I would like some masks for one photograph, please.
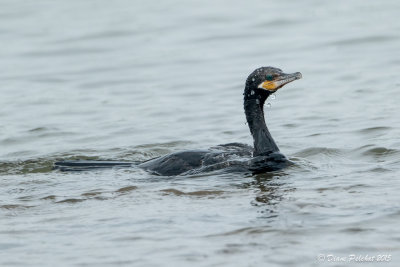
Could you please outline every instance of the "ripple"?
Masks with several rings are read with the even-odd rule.
[[[216,196],[221,195],[225,192],[224,191],[216,190],[204,190],[188,192],[184,192],[176,189],[170,188],[172,189],[164,189],[159,191],[166,193],[164,194],[172,194],[178,196],[186,195],[189,196],[196,196],[200,197],[209,196]]]
[[[322,193],[328,191],[350,191],[356,189],[360,189],[371,188],[371,186],[367,184],[352,184],[354,185],[345,186],[341,185],[337,186],[321,187],[315,189],[320,193]],[[325,206],[323,205],[321,204],[321,206]],[[328,206],[330,205],[329,203]]]
[[[364,134],[380,132],[386,132],[394,128],[391,127],[379,126],[375,127],[370,127],[362,129],[358,131],[359,133]]]
[[[194,42],[205,42],[220,41],[233,40],[231,41],[240,40],[247,37],[247,38],[256,37],[258,33],[245,33],[241,32],[243,33],[235,33],[227,34],[229,33],[221,34],[215,34],[213,35],[211,34],[204,37],[200,37],[193,39],[187,41]],[[200,57],[199,60],[198,60],[191,62],[187,62],[190,63],[197,63],[201,62]]]
[[[91,192],[87,192],[80,195],[82,197],[71,197],[55,201],[57,199],[61,197],[55,195],[51,195],[41,198],[41,200],[48,200],[53,201],[58,204],[63,203],[71,203],[73,204],[82,202],[88,200],[106,200],[114,198],[110,196],[106,197],[107,196],[100,196],[105,193],[110,193],[108,192],[93,191]]]
[[[56,198],[56,196],[54,195],[51,195],[41,198],[43,200],[55,200]]]
[[[85,201],[87,199],[85,199],[69,198],[67,199],[62,200],[55,202],[58,203],[71,203],[73,204]]]
[[[70,48],[68,49],[49,50],[47,51],[35,51],[23,53],[22,52],[21,57],[63,57],[76,55],[77,56],[92,54],[101,54],[109,51],[109,49],[99,48]]]
[[[370,228],[353,227],[348,227],[350,228],[343,229],[342,232],[355,233],[370,231],[374,231],[374,229]]]
[[[368,169],[364,171],[361,172],[368,173],[372,173],[370,172],[375,173],[373,172],[378,173],[382,173],[391,172],[392,170],[387,168],[381,167],[375,167]]]
[[[157,149],[161,147],[162,148],[171,148],[178,147],[191,144],[194,142],[184,141],[170,141],[172,142],[158,143],[152,143],[140,145],[139,145],[134,148],[148,148]]]
[[[363,156],[369,157],[378,158],[390,157],[394,155],[400,155],[400,151],[399,149],[395,149],[383,147],[376,146],[370,145],[365,145],[367,146],[363,146],[354,150],[354,152],[358,153]]]
[[[15,248],[22,247],[25,245],[18,243],[5,243],[1,242],[0,245],[0,249],[1,251],[9,249],[13,249]],[[13,264],[9,265],[11,266],[15,264]],[[14,265],[19,265],[20,264],[16,264]]]
[[[102,194],[104,192],[96,191],[92,191],[90,192],[82,193],[81,196],[88,197],[92,197],[97,196]]]
[[[35,207],[33,206],[24,205],[16,204],[6,204],[4,205],[0,205],[0,208],[3,209],[11,210],[16,209],[25,209]]]
[[[49,128],[45,127],[38,127],[28,130],[28,132],[43,132],[49,130]]]
[[[299,126],[299,124],[295,123],[286,123],[288,124],[284,124],[281,126],[288,128],[295,128]]]
[[[359,37],[353,38],[343,39],[343,40],[331,42],[330,44],[337,45],[345,45],[343,46],[357,45],[373,43],[380,43],[394,40],[398,38],[397,36],[381,35],[376,35],[374,36]]]
[[[247,227],[238,229],[231,231],[221,233],[213,234],[205,236],[206,237],[214,237],[227,236],[243,234],[248,235],[257,235],[265,233],[274,232],[278,232],[279,230],[271,228],[267,226],[262,226],[260,227]]]
[[[254,25],[254,27],[265,29],[265,27],[276,26],[282,27],[289,26],[296,24],[296,25],[305,21],[287,19],[283,18],[276,18],[278,19],[274,19],[260,23]]]
[[[114,199],[118,197],[129,193],[133,191],[138,189],[138,187],[136,186],[126,186],[113,191],[97,189],[91,190],[87,192],[82,193],[77,197],[70,197],[56,201],[55,200],[61,197],[54,195],[49,195],[41,198],[41,200],[47,200],[54,201],[54,203],[73,203],[71,204],[82,202],[88,200],[105,200]]]
[[[334,148],[320,147],[311,147],[313,148],[308,148],[295,153],[293,156],[298,157],[311,157],[317,155],[323,155],[338,156],[343,154],[344,152],[343,150]]]
[[[119,85],[124,85],[128,84],[133,85],[138,81],[135,79],[120,79],[116,80],[104,80],[100,81],[83,83],[78,86],[82,88],[97,89],[103,87],[115,87]]]
[[[137,189],[137,186],[125,186],[127,187],[123,187],[115,191],[115,192],[120,193],[127,193],[129,192]]]
[[[104,31],[96,33],[86,34],[82,35],[78,37],[59,40],[51,43],[59,43],[63,44],[68,43],[76,43],[74,42],[80,43],[83,41],[92,40],[96,40],[109,39],[113,40],[116,38],[121,38],[125,37],[130,36],[136,32],[131,31],[117,30],[111,30],[107,31]]]

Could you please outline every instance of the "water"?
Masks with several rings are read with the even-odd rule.
[[[0,149],[0,266],[7,266],[162,266],[352,266],[349,255],[376,257],[368,266],[400,266],[400,234],[398,230],[400,215],[400,185],[399,68],[400,26],[398,1],[334,1],[321,3],[316,1],[243,2],[219,1],[70,1],[66,2],[42,1],[29,2],[4,0],[0,4]],[[242,94],[246,76],[258,66],[276,66],[287,72],[301,71],[304,77],[279,91],[266,115],[267,123],[282,152],[298,164],[282,171],[254,176],[219,172],[198,176],[170,178],[158,177],[137,169],[118,169],[77,173],[62,173],[50,170],[54,160],[81,158],[141,161],[171,152],[232,142],[252,143],[243,112]],[[377,264],[377,256],[390,255],[390,261]]]

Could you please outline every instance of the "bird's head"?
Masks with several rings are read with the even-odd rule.
[[[287,84],[295,80],[302,78],[302,74],[299,72],[289,74],[283,73],[281,69],[272,67],[261,67],[252,72],[247,78],[246,83],[245,98],[255,98],[260,95],[268,96],[270,94],[275,92],[282,87]]]

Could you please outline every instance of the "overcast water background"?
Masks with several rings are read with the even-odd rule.
[[[360,266],[400,266],[400,128],[399,124],[400,102],[400,36],[399,1],[208,1],[20,1],[2,0],[0,7],[0,266],[351,266],[349,255],[376,256],[375,262],[356,264]],[[257,67],[271,65],[288,72],[302,71],[303,79],[290,84],[278,92],[266,110],[267,124],[282,152],[298,164],[282,171],[256,175],[218,172],[188,177],[159,177],[135,168],[71,173],[52,171],[53,161],[79,158],[141,161],[176,151],[201,148],[231,142],[252,143],[243,110],[242,95],[246,76]],[[347,262],[328,262],[330,255],[344,258]],[[378,255],[390,255],[387,262],[377,262]]]

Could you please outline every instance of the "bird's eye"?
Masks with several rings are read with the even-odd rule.
[[[267,81],[272,81],[273,80],[273,76],[271,75],[267,75],[266,78]]]

